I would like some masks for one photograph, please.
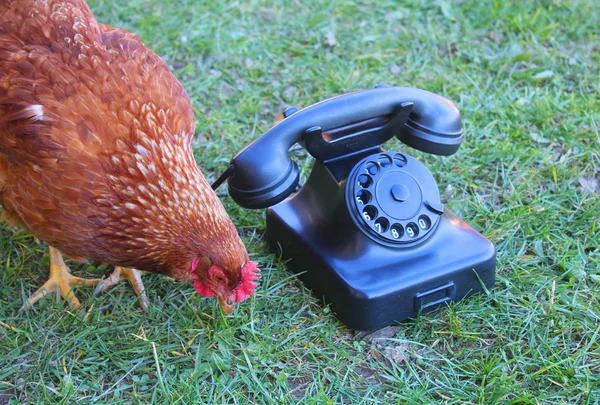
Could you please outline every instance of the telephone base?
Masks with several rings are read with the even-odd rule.
[[[343,213],[317,209],[306,209],[314,206],[315,193],[305,190],[267,210],[267,240],[271,249],[289,261],[286,266],[293,272],[317,295],[332,305],[332,309],[341,321],[351,328],[361,330],[374,330],[408,319],[452,301],[457,301],[491,287],[494,283],[496,255],[494,246],[484,237],[450,210],[446,208],[437,229],[427,241],[418,245],[400,249],[373,242],[354,227],[342,225],[352,221],[343,219]],[[341,229],[332,226],[332,219],[339,215]]]

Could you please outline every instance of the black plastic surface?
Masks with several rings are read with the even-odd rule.
[[[345,196],[348,210],[353,221],[370,237],[383,243],[394,245],[415,243],[427,237],[436,229],[441,212],[436,209],[441,204],[438,188],[434,178],[427,168],[419,161],[404,153],[379,152],[366,157],[356,164],[348,177]]]
[[[296,164],[289,158],[288,150],[295,143],[305,140],[307,150],[319,160],[326,161],[376,148],[393,136],[414,147],[429,153],[448,155],[456,152],[462,141],[460,113],[449,100],[429,92],[414,88],[381,86],[373,89],[351,93],[329,99],[298,111],[287,111],[283,120],[237,154],[230,163],[234,166],[233,175],[228,179],[229,193],[236,202],[245,208],[263,208],[280,202],[293,192],[298,182],[298,170]]]
[[[341,320],[350,327],[361,330],[373,330],[410,318],[450,301],[456,301],[493,285],[495,277],[495,248],[488,240],[447,208],[440,217],[438,226],[427,239],[411,245],[392,246],[369,239],[351,218],[345,202],[345,181],[338,182],[322,162],[317,162],[307,183],[296,195],[267,210],[267,240],[273,251],[282,252],[284,259],[289,259],[288,268],[300,275],[301,280],[319,296],[324,297]]]

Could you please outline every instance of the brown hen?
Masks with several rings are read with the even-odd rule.
[[[57,291],[75,307],[80,305],[71,290],[77,284],[95,285],[100,280],[84,280],[70,275],[60,253],[81,260],[91,259],[117,266],[113,275],[98,286],[99,292],[122,279],[130,280],[143,306],[147,306],[138,270],[155,272],[193,283],[196,290],[206,296],[217,296],[223,309],[229,314],[235,304],[253,294],[258,273],[224,208],[196,165],[191,146],[195,125],[190,100],[182,86],[159,57],[147,48],[136,35],[98,23],[83,0],[0,0],[0,200],[4,214],[12,223],[27,229],[50,246],[51,279],[28,299],[27,307],[51,291]]]

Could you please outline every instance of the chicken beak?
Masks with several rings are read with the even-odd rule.
[[[222,310],[227,315],[231,314],[233,311],[235,307],[235,305],[234,301],[230,298],[226,298],[220,295],[217,296],[217,297]]]

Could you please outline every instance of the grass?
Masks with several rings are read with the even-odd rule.
[[[50,299],[25,314],[17,312],[24,297],[42,283],[48,272],[47,248],[26,234],[0,227],[0,403],[72,403],[351,404],[402,403],[600,404],[600,195],[592,179],[600,181],[599,8],[595,1],[474,1],[276,1],[207,1],[93,0],[89,4],[100,21],[139,33],[147,44],[169,63],[193,99],[198,127],[195,148],[200,165],[210,180],[217,177],[235,151],[267,129],[276,114],[289,105],[305,106],[330,96],[383,83],[419,87],[445,95],[456,102],[462,113],[467,138],[457,154],[447,159],[413,152],[435,173],[446,204],[490,238],[498,249],[498,274],[495,289],[369,336],[347,329],[287,271],[283,262],[265,248],[263,212],[239,209],[221,188],[221,196],[253,255],[263,268],[263,280],[255,297],[239,307],[233,316],[223,317],[214,300],[202,300],[190,287],[153,275],[145,281],[152,307],[147,315],[140,312],[135,296],[124,284],[97,299],[85,288],[77,290],[85,311],[80,314]],[[70,263],[76,275],[103,274],[108,269]],[[305,174],[311,163],[302,152],[295,152]]]

